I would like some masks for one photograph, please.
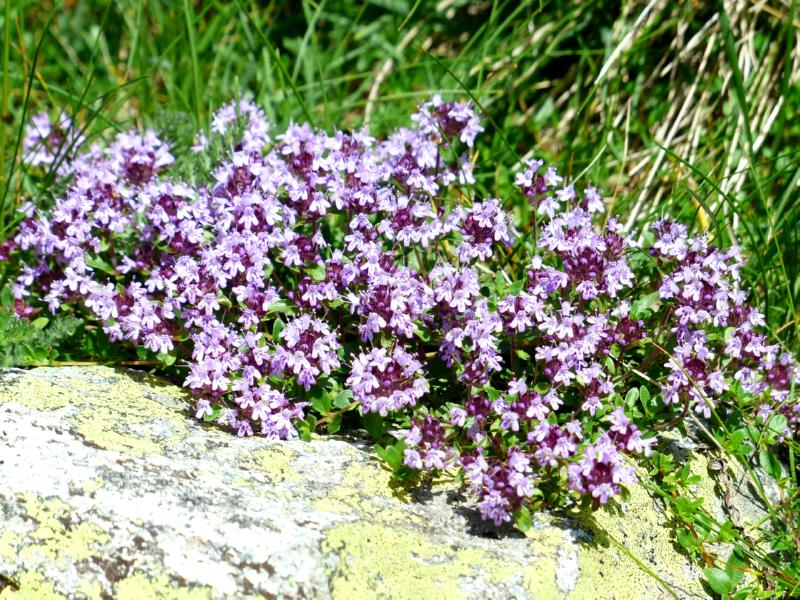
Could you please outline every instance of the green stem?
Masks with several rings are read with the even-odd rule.
[[[193,6],[190,0],[184,0],[183,4],[186,23],[192,72],[192,80],[193,84],[192,89],[194,101],[195,117],[198,125],[202,123],[201,94],[200,83],[201,83],[197,51],[197,46],[195,33],[194,16]]]
[[[331,411],[317,421],[317,427],[321,424],[330,422],[335,416],[351,411],[360,406],[360,401],[353,401],[342,409]]]
[[[5,5],[4,37],[3,42],[2,69],[3,74],[2,93],[0,108],[0,143],[0,170],[4,183],[6,180],[4,168],[6,155],[8,110],[9,86],[9,65],[11,4],[10,0],[6,0]],[[4,223],[4,215],[0,215],[0,229]]]

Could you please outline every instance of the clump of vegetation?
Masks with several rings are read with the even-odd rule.
[[[580,191],[540,160],[527,160],[515,176],[516,197],[500,200],[476,195],[470,149],[483,128],[470,103],[447,102],[437,96],[412,115],[412,123],[377,141],[366,131],[323,133],[304,124],[273,133],[262,110],[247,99],[233,102],[214,113],[209,131],[200,130],[189,153],[177,160],[168,144],[152,131],[120,133],[107,145],[94,145],[59,164],[65,190],[45,212],[27,203],[17,234],[6,243],[6,271],[17,271],[12,287],[17,317],[34,317],[43,309],[101,329],[109,340],[132,344],[156,360],[188,368],[184,383],[196,396],[198,417],[232,428],[239,434],[283,439],[363,425],[381,445],[379,452],[401,480],[453,467],[470,484],[482,516],[498,525],[511,520],[525,530],[532,509],[581,503],[597,508],[636,481],[634,465],[651,455],[655,430],[680,426],[689,415],[725,430],[727,423],[769,424],[775,443],[797,434],[800,406],[790,393],[800,377],[795,360],[763,334],[764,319],[740,284],[741,256],[737,248],[722,249],[668,220],[653,223],[641,244],[607,213],[607,203],[594,187]],[[25,161],[45,170],[56,162],[72,125],[36,118],[27,131]],[[527,219],[516,220],[502,205],[526,206]],[[758,482],[750,463],[742,461],[747,475]]]

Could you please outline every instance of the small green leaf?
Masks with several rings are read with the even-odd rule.
[[[401,482],[411,479],[416,476],[418,472],[414,469],[402,463],[401,465],[393,470],[392,477],[394,479]]]
[[[342,422],[342,414],[337,412],[331,419],[327,426],[328,433],[333,434],[337,433],[340,430]]]
[[[284,327],[284,322],[280,319],[276,319],[273,324],[272,331],[272,336],[273,342],[277,343],[280,339],[280,334]]]
[[[659,308],[660,292],[655,291],[636,300],[631,304],[630,315],[630,319],[640,319],[650,315]]]
[[[687,528],[682,528],[677,531],[677,539],[681,546],[687,550],[691,550],[699,545],[699,541],[693,533]]]
[[[340,298],[335,299],[327,302],[327,306],[332,309],[335,309],[345,305],[345,301],[344,300]]]
[[[384,447],[383,458],[392,469],[397,469],[403,465],[405,444],[401,441],[395,445]]]
[[[208,423],[217,421],[221,415],[222,410],[220,405],[216,404],[211,406],[211,413],[205,413],[203,417],[204,422]]]
[[[750,442],[754,444],[758,444],[760,440],[761,435],[759,429],[752,425],[748,425],[744,428],[748,438]]]
[[[327,414],[330,410],[331,406],[331,399],[329,393],[324,389],[317,389],[314,394],[310,399],[313,408],[318,412],[323,415]]]
[[[677,496],[674,500],[675,513],[686,522],[691,523],[695,523],[697,515],[696,514],[698,510],[703,504],[703,498],[692,498],[685,496]]]
[[[727,441],[726,449],[732,453],[736,454],[740,453],[741,447],[744,441],[747,436],[747,431],[743,428],[737,430],[732,433]]]
[[[733,541],[739,537],[739,533],[732,521],[726,520],[719,528],[717,532],[717,541],[726,543]]]
[[[762,467],[773,479],[780,480],[783,474],[783,470],[780,461],[774,454],[774,453],[768,450],[760,450],[759,455],[760,463]]]
[[[372,437],[374,439],[380,439],[384,431],[384,426],[382,417],[376,413],[366,413],[363,417],[363,421],[365,428]]]
[[[482,389],[489,399],[489,400],[493,402],[499,399],[501,395],[500,391],[487,384]]]
[[[643,404],[649,407],[651,400],[651,394],[646,386],[642,385],[639,389],[639,396],[641,399]]]
[[[378,444],[375,444],[374,449],[375,452],[382,461],[388,462],[388,460],[386,448]]]
[[[616,365],[613,359],[609,356],[604,356],[604,360],[606,367],[612,375],[616,373]]]
[[[103,259],[99,257],[90,257],[84,262],[89,266],[95,269],[103,272],[110,275],[117,275],[116,270],[107,262]]]
[[[49,323],[49,319],[45,316],[41,316],[32,321],[32,325],[35,329],[40,330],[44,329],[47,325]]]
[[[625,400],[625,404],[629,407],[633,407],[635,404],[639,397],[639,390],[636,388],[631,388],[626,395]]]
[[[532,520],[530,512],[527,507],[521,505],[514,515],[514,520],[515,524],[519,530],[523,532],[527,532],[532,526]]]
[[[631,496],[631,492],[628,488],[624,486],[620,486],[620,496],[622,500],[626,501],[626,502],[630,500]]]
[[[308,425],[309,431],[313,432],[316,428],[317,420],[317,418],[313,415],[310,414],[306,416],[305,421]]]
[[[286,300],[278,300],[269,306],[266,312],[268,314],[274,314],[278,313],[290,315],[294,315],[295,311],[294,307]]]
[[[175,355],[166,353],[158,353],[158,359],[166,366],[171,366],[176,363],[177,358]]]
[[[326,273],[324,265],[320,264],[316,264],[312,266],[305,269],[305,272],[314,280],[318,282],[324,281],[326,278]]]
[[[23,348],[25,352],[26,356],[25,362],[30,362],[39,363],[48,361],[48,353],[47,349],[40,346],[32,346],[28,344],[23,344]]]
[[[312,437],[312,433],[316,430],[317,420],[314,415],[308,414],[305,419],[298,424],[298,433],[300,438],[304,441],[311,441]]]
[[[498,294],[502,296],[505,296],[506,285],[506,281],[504,275],[502,271],[497,271],[495,278],[495,288]]]
[[[721,569],[717,568],[705,568],[704,572],[711,588],[717,593],[724,597],[728,596],[734,584],[729,575]]]
[[[353,397],[352,393],[348,390],[344,390],[337,393],[333,400],[333,406],[339,409],[343,409],[353,402]]]
[[[738,584],[743,579],[747,565],[744,553],[738,548],[734,548],[729,556],[725,570],[734,585]]]
[[[785,433],[787,426],[787,420],[785,416],[781,414],[775,414],[770,417],[767,426],[768,430],[776,436],[781,436]]]
[[[516,296],[523,290],[525,282],[524,280],[519,280],[512,283],[508,288],[508,295],[512,296]]]

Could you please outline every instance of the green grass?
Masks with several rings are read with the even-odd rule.
[[[28,196],[45,205],[51,192],[47,185],[34,185],[16,169],[21,130],[34,112],[67,110],[94,140],[125,128],[153,126],[167,132],[179,151],[189,145],[188,130],[208,122],[212,110],[238,93],[252,93],[276,127],[305,120],[325,129],[368,126],[379,133],[406,122],[415,105],[433,93],[473,99],[484,114],[487,131],[478,149],[478,191],[504,198],[514,176],[509,170],[519,159],[537,155],[555,162],[563,173],[601,185],[629,229],[666,215],[707,230],[723,244],[739,241],[749,257],[746,273],[755,301],[762,301],[772,335],[797,353],[800,330],[796,309],[800,283],[800,203],[797,199],[800,176],[800,57],[798,0],[773,0],[763,3],[504,0],[397,0],[294,2],[120,0],[116,2],[7,0],[2,8],[2,79],[0,107],[0,240],[14,229],[15,207]],[[786,502],[777,508],[781,543],[764,566],[763,577],[775,579],[797,551],[800,505],[794,462],[800,448],[790,443],[785,457],[792,469],[784,484]]]

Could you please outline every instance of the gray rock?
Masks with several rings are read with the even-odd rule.
[[[590,514],[535,514],[533,527],[525,537],[508,528],[500,531],[482,522],[453,485],[439,481],[427,490],[405,490],[393,484],[387,471],[367,451],[344,439],[316,438],[310,442],[268,442],[259,438],[241,439],[195,420],[183,390],[143,373],[97,367],[9,370],[0,375],[0,597],[173,598],[265,597],[284,598],[699,598],[708,596],[698,581],[699,571],[674,543],[660,502],[636,485],[628,502]]]

